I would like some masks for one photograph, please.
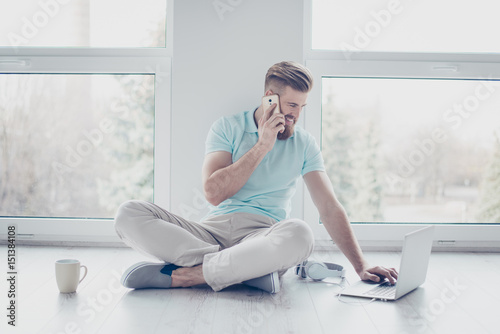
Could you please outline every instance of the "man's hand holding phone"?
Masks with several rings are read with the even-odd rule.
[[[262,98],[262,104],[264,112],[264,115],[268,109],[274,104],[276,104],[276,106],[274,110],[271,112],[274,114],[280,114],[280,106],[279,97],[277,94],[273,94],[271,95],[267,95]]]
[[[278,133],[282,133],[285,129],[285,119],[283,114],[281,114],[279,106],[279,99],[278,95],[274,94],[265,96],[262,99],[263,116],[260,118],[258,126],[259,137],[259,141],[266,146],[268,151],[272,150],[273,146],[276,141]]]

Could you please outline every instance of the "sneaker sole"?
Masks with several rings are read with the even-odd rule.
[[[280,285],[279,276],[277,272],[273,272],[271,275],[272,280],[272,284],[273,288],[271,293],[278,293],[280,290]]]

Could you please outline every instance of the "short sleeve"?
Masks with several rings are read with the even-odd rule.
[[[214,122],[207,136],[205,147],[205,154],[206,154],[218,151],[226,151],[232,153],[233,149],[232,130],[229,123],[227,119],[221,118],[215,122]]]
[[[303,176],[308,173],[314,171],[325,171],[324,163],[322,155],[319,147],[312,135],[308,135],[308,141],[306,147],[304,161],[301,174]]]

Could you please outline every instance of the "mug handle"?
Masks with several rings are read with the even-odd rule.
[[[88,270],[86,266],[85,265],[81,265],[80,267],[85,269],[85,272],[83,276],[80,280],[79,283],[83,281],[82,280],[86,277]]]

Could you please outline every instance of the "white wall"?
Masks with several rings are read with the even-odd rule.
[[[215,8],[213,0],[177,0],[174,4],[174,40],[172,72],[172,117],[171,210],[189,219],[199,219],[208,212],[207,204],[201,197],[201,170],[204,154],[204,146],[206,135],[211,125],[217,118],[257,107],[263,94],[265,73],[272,64],[284,60],[291,60],[303,63],[303,0],[278,0],[274,1],[258,0],[220,0],[233,9],[223,13],[222,21]],[[292,215],[298,217],[302,215],[302,211],[300,198],[296,196]]]

